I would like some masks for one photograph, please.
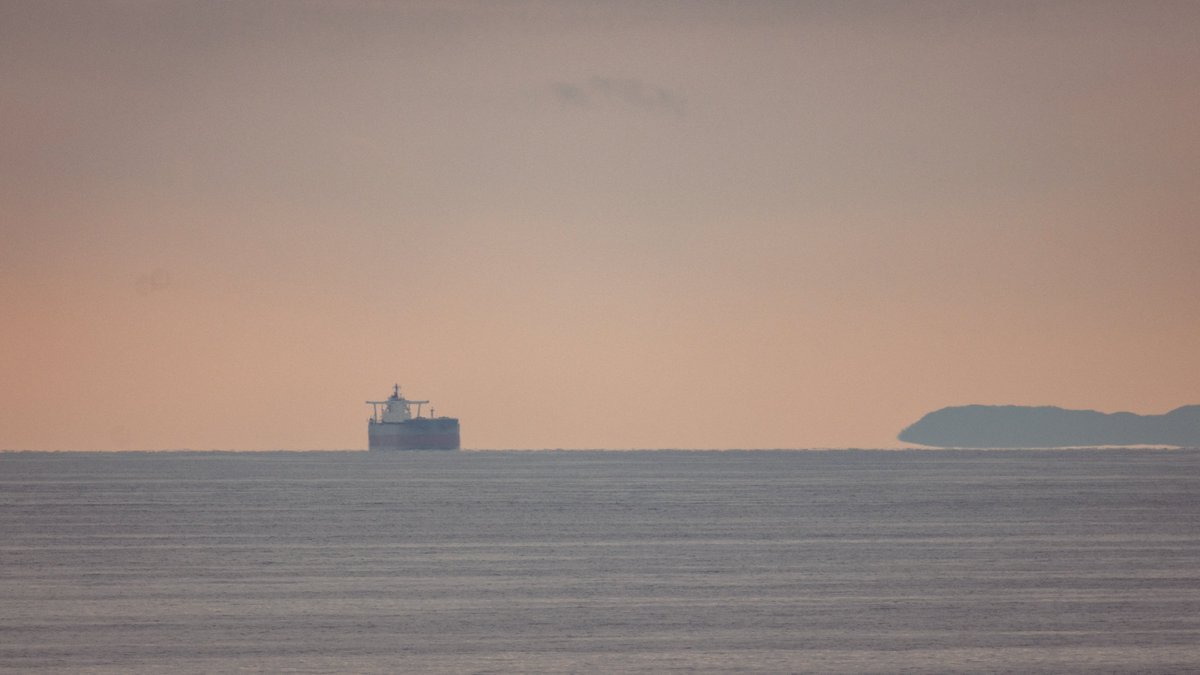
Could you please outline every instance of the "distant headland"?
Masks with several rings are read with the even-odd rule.
[[[1053,407],[967,405],[943,408],[927,414],[898,434],[899,441],[936,447],[983,448],[1034,448],[1149,445],[1200,447],[1200,405],[1183,406],[1162,415],[1140,415],[1128,412],[1106,413],[1090,410],[1071,410]]]

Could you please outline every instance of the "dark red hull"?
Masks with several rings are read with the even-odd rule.
[[[460,440],[459,423],[456,418],[417,418],[402,422],[368,422],[369,451],[411,450],[460,450]]]

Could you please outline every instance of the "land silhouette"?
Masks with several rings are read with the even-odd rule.
[[[1074,410],[1052,407],[966,405],[943,408],[927,414],[898,434],[899,441],[935,447],[985,448],[1033,448],[1150,445],[1200,447],[1200,405],[1184,406],[1161,415],[1140,415],[1128,412],[1104,413],[1092,410]]]

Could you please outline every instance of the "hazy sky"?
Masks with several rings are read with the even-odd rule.
[[[0,449],[333,449],[366,447],[367,399],[385,397],[393,382],[461,420],[465,448],[790,447],[896,447],[900,429],[934,407],[971,403],[1044,404],[1153,413],[1200,400],[1200,2],[510,2],[64,2],[0,0]]]

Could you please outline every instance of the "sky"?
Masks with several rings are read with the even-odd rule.
[[[925,413],[950,404],[1023,404],[1158,414],[1200,400],[1200,124],[1200,2],[390,2],[375,0],[249,2],[0,0],[0,449],[364,449],[370,400],[386,397],[393,385],[460,420],[466,449],[903,447],[895,435]]]

